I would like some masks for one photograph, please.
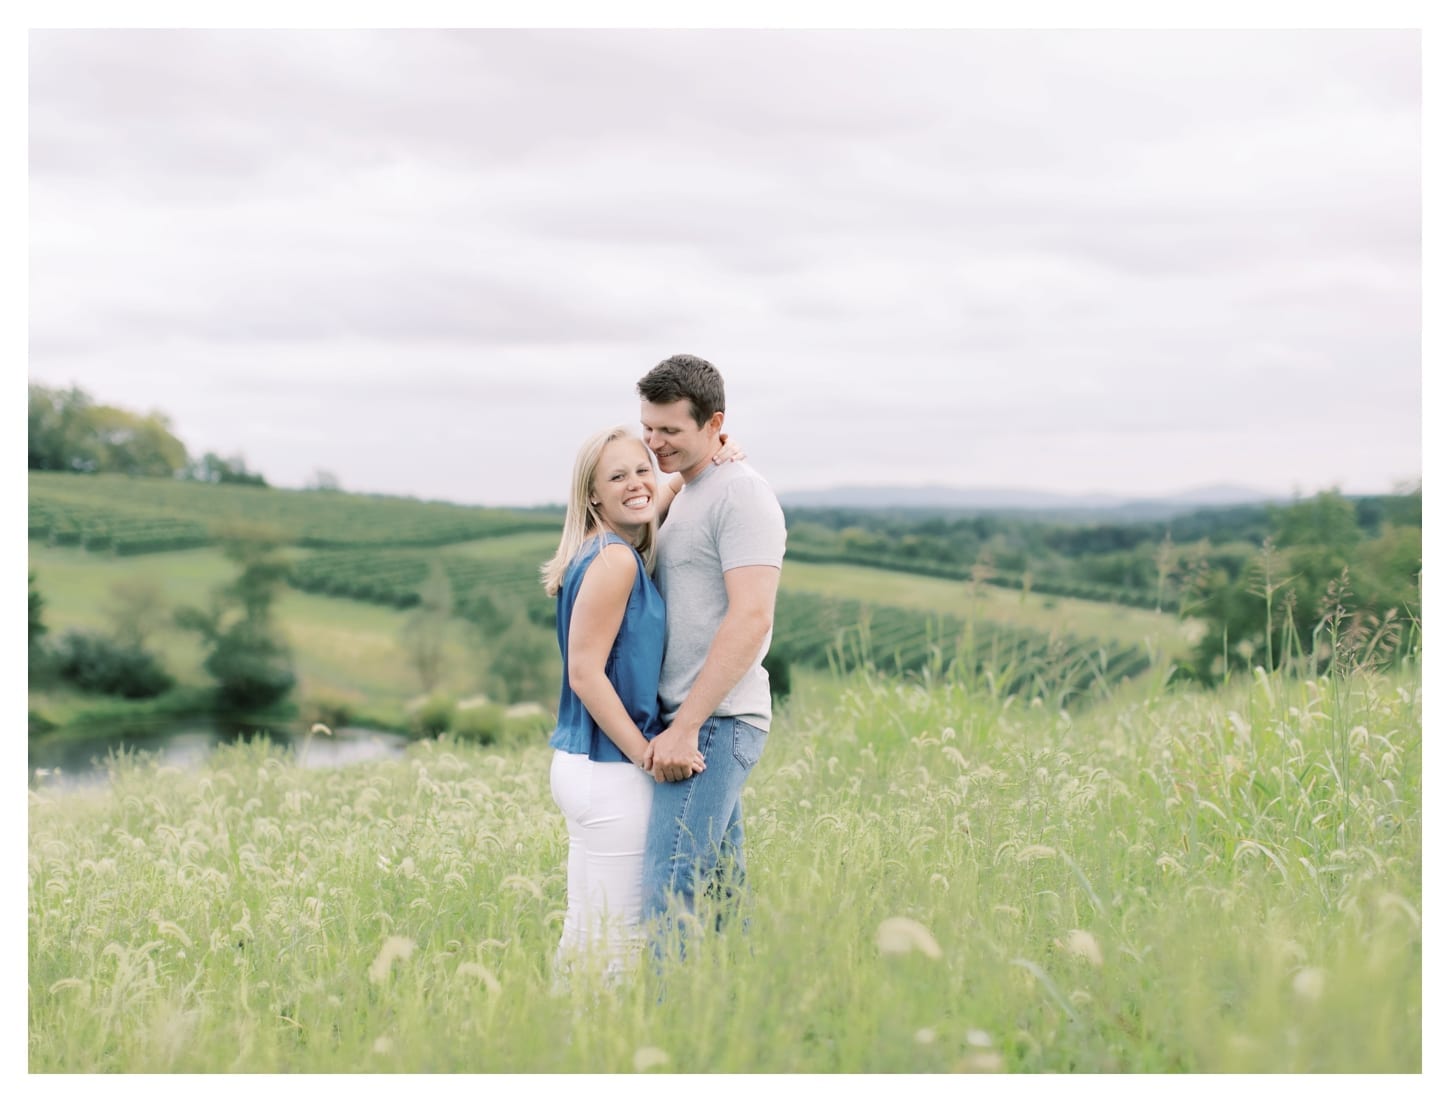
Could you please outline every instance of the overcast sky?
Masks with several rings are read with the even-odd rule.
[[[1230,482],[1277,492],[1382,492],[1421,473],[1420,35],[1413,31],[62,31],[29,34],[30,381],[83,387],[99,402],[166,413],[191,452],[240,453],[276,485],[301,486],[323,468],[348,488],[498,505],[562,502],[576,445],[596,427],[639,421],[634,381],[667,354],[689,351],[713,360],[727,380],[727,420],[756,465],[782,492],[848,483],[995,486],[1147,496]]]

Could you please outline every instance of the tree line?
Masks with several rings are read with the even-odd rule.
[[[78,387],[54,388],[29,383],[28,425],[28,469],[80,473],[116,473],[140,477],[179,477],[205,482],[267,486],[262,474],[249,469],[244,458],[239,455],[225,457],[209,451],[195,458],[173,432],[170,418],[160,412],[139,413],[96,402],[90,394]]]
[[[1063,596],[1112,601],[1171,612],[1200,621],[1205,629],[1183,671],[1204,682],[1256,667],[1275,668],[1296,657],[1321,665],[1349,645],[1361,659],[1418,644],[1421,611],[1422,495],[1417,485],[1396,494],[1348,497],[1334,489],[1287,503],[1199,509],[1161,521],[1125,523],[1049,520],[1021,515],[837,509],[786,510],[791,556],[804,561],[842,561]]]
[[[1417,485],[1398,494],[1350,497],[1333,490],[1288,503],[1196,509],[1165,520],[1128,522],[1054,519],[1023,514],[838,508],[786,510],[790,558],[876,566],[1052,595],[1137,605],[1195,618],[1206,627],[1185,669],[1204,682],[1257,666],[1272,668],[1296,658],[1329,662],[1346,645],[1371,654],[1419,645],[1422,495]],[[266,486],[241,457],[190,456],[161,412],[140,414],[97,403],[79,387],[56,389],[30,384],[29,459],[31,470],[115,473]],[[259,704],[275,688],[284,696],[291,685],[260,606],[247,607],[246,582],[239,581],[243,618],[190,616],[186,624],[207,640],[223,695]],[[481,627],[497,637],[511,633],[491,677],[517,700],[548,643],[547,624],[531,623],[514,607],[493,615],[480,606]],[[445,578],[433,577],[409,626],[405,647],[426,692],[436,680],[438,626],[459,613]],[[49,667],[95,671],[151,692],[165,677],[133,653],[125,662],[93,641],[70,639]],[[247,560],[241,541],[228,549],[243,573],[282,581],[264,562]],[[319,471],[314,489],[339,489],[335,477]],[[32,653],[36,647],[36,596],[32,590]],[[260,679],[246,689],[244,674]]]

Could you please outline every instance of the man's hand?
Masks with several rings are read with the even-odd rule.
[[[670,782],[683,780],[704,771],[705,765],[703,757],[698,747],[698,727],[692,728],[672,725],[650,741],[643,766],[650,771],[657,782]]]

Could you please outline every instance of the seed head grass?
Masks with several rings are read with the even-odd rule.
[[[130,755],[113,759],[109,786],[92,792],[33,789],[29,817],[29,1066],[33,1072],[543,1072],[646,1073],[1419,1072],[1421,1064],[1421,709],[1417,669],[1299,679],[1271,672],[1207,691],[1141,685],[1072,714],[944,680],[920,685],[870,675],[800,677],[745,792],[749,886],[744,916],[692,941],[684,961],[644,962],[618,982],[552,975],[565,901],[566,829],[549,793],[547,747],[504,752],[442,740],[411,745],[403,760],[310,770],[265,739],[226,747],[193,772]]]

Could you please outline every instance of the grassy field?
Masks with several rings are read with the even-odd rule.
[[[520,531],[557,531],[558,521],[540,512],[468,506],[409,498],[271,488],[159,478],[134,478],[112,474],[84,475],[31,471],[28,480],[30,538],[63,544],[82,543],[93,548],[118,548],[128,553],[159,549],[179,549],[215,543],[221,528],[237,523],[266,525],[288,542],[306,546],[437,546]]]
[[[446,549],[448,554],[462,554],[488,559],[508,559],[522,555],[533,555],[541,563],[550,558],[556,549],[559,541],[559,531],[528,532],[451,544]]]
[[[871,675],[802,677],[746,793],[752,885],[749,935],[730,927],[657,978],[645,968],[619,988],[554,987],[549,968],[564,905],[565,828],[548,794],[548,751],[414,743],[404,761],[309,771],[263,743],[229,748],[195,774],[126,763],[108,788],[79,796],[32,791],[29,815],[29,1069],[34,1072],[1351,1072],[1418,1072],[1421,1067],[1421,714],[1418,670],[1302,681],[1273,674],[1211,692],[1165,689],[1148,679],[1075,716],[953,684],[907,685]]]
[[[1024,625],[1038,630],[1133,642],[1151,641],[1157,654],[1174,654],[1191,635],[1191,627],[1168,615],[1084,601],[1026,596],[983,585],[975,601],[962,583],[854,566],[786,562],[781,588],[965,616],[974,612],[985,621]],[[373,604],[287,590],[278,602],[278,616],[294,649],[302,695],[331,696],[369,706],[373,712],[394,713],[420,690],[398,643],[408,613]],[[44,617],[54,636],[71,627],[99,630],[106,626],[105,608],[113,585],[126,579],[153,579],[169,606],[205,604],[212,590],[229,580],[235,569],[213,548],[122,557],[30,542],[29,560],[46,603]],[[543,562],[558,541],[555,534],[532,532],[449,545],[447,553],[507,561],[521,555],[536,555]],[[184,683],[205,683],[196,636],[169,628],[157,634],[155,646],[167,667]],[[477,690],[479,650],[460,622],[449,645],[448,674],[442,690],[464,695]],[[42,694],[41,703],[62,717],[76,705],[72,693]],[[295,549],[289,552],[298,559],[311,553]]]
[[[1111,604],[1016,591],[986,584],[973,588],[965,582],[852,565],[787,561],[782,576],[782,587],[865,602],[899,606],[1030,628],[1045,633],[1067,633],[1131,643],[1148,643],[1156,653],[1176,653],[1187,649],[1196,640],[1197,624],[1169,614]]]
[[[285,590],[275,609],[283,631],[291,645],[299,681],[297,699],[325,698],[349,702],[371,715],[403,721],[406,703],[422,691],[399,642],[408,613],[381,606]],[[217,550],[203,549],[139,556],[119,557],[30,543],[30,564],[45,602],[44,619],[53,637],[70,628],[104,630],[111,587],[122,579],[145,578],[157,583],[168,606],[205,605],[212,590],[234,577],[235,569]],[[168,669],[183,683],[204,684],[208,679],[200,665],[203,654],[196,635],[168,627],[158,632],[152,645]],[[460,621],[448,642],[446,675],[440,690],[464,696],[475,691],[479,679],[480,651]],[[88,704],[90,699],[61,690],[32,694],[32,705],[57,722]]]

